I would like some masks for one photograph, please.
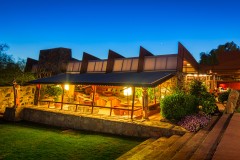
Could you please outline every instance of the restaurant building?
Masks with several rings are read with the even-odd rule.
[[[188,85],[189,81],[196,76],[203,78],[208,83],[208,75],[199,75],[199,65],[187,49],[180,43],[178,43],[178,50],[176,54],[155,55],[142,47],[140,47],[139,57],[125,57],[109,49],[108,59],[100,59],[94,56],[84,52],[81,60],[76,60],[71,57],[71,50],[62,48],[40,51],[40,56],[45,58],[47,65],[39,61],[28,61],[33,63],[27,64],[28,68],[32,67],[32,71],[44,78],[34,80],[28,83],[37,84],[37,91],[35,97],[35,105],[45,106],[49,108],[55,108],[63,110],[69,110],[85,114],[96,114],[121,117],[126,118],[146,118],[160,111],[160,100],[167,95],[171,94],[174,87]],[[61,88],[63,92],[56,100],[53,96],[49,96],[46,91],[53,86]],[[48,56],[53,54],[55,50],[61,50],[61,54],[49,58]],[[50,74],[45,74],[42,66],[46,66],[45,71]],[[52,62],[54,67],[50,66]],[[41,70],[41,74],[37,73]]]

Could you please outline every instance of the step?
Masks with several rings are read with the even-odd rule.
[[[144,148],[148,145],[149,145],[155,141],[157,139],[151,138],[149,139],[148,139],[143,142],[127,152],[119,157],[119,158],[116,159],[119,160],[124,160],[128,159],[136,153],[143,149]]]
[[[158,159],[158,158],[163,152],[169,148],[174,144],[181,138],[183,137],[177,136],[172,137],[174,136],[170,137],[167,141],[166,139],[165,143],[160,146],[156,148],[155,149],[152,153],[147,155],[146,157],[145,155],[145,159]]]
[[[153,155],[153,158],[156,159],[161,159],[168,160],[172,158],[181,148],[185,143],[187,143],[190,138],[193,138],[191,137],[195,134],[193,133],[186,133],[181,137],[171,146],[164,151],[162,153]],[[157,153],[156,151],[155,153]]]
[[[158,139],[149,145],[145,147],[145,148],[138,152],[130,158],[128,159],[131,160],[140,160],[151,159],[147,156],[151,156],[152,153],[158,151],[162,151],[167,148],[167,147],[171,145],[179,138],[181,137],[177,135],[174,135],[169,138],[163,137],[162,137]]]
[[[218,121],[219,120],[221,116],[212,116],[210,121],[208,125],[201,130],[207,130],[208,131],[212,130],[212,129]]]
[[[229,124],[226,129],[220,142],[218,146],[217,147],[216,151],[214,154],[212,159],[215,160],[225,159],[232,160],[238,160],[240,156],[239,155],[240,141],[239,143],[240,137],[240,113],[234,113],[231,119],[230,120]]]
[[[199,131],[186,143],[185,144],[175,155],[172,159],[173,160],[188,160],[196,150],[198,148],[199,144],[201,144],[204,139],[208,133],[208,131],[202,130]]]
[[[230,116],[229,114],[223,114],[211,131],[209,132],[204,141],[200,144],[198,148],[191,158],[191,160],[196,160],[211,159],[212,156],[217,146],[217,145],[221,138],[223,133],[223,131],[226,127],[227,123],[228,124]]]

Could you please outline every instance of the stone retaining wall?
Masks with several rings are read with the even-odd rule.
[[[5,108],[8,107],[13,107],[14,105],[14,96],[13,87],[11,86],[8,86],[4,87],[0,87],[0,112],[2,115],[5,111]],[[20,102],[21,106],[26,106],[33,105],[34,99],[34,95],[36,86],[34,85],[31,85],[27,86],[20,86]]]
[[[138,123],[132,122],[123,122],[98,118],[87,117],[79,115],[74,115],[63,113],[58,112],[48,111],[32,108],[23,108],[21,118],[24,120],[39,123],[44,124],[70,129],[85,130],[112,134],[129,136],[140,137],[159,137],[164,136],[168,137],[174,134],[178,134],[182,135],[186,132],[183,131],[171,129],[168,128],[143,125]]]

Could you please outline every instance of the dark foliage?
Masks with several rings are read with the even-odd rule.
[[[198,107],[197,100],[194,96],[188,94],[180,93],[174,93],[174,94],[167,96],[161,101],[161,110],[162,116],[168,119],[169,120],[176,121],[174,120],[179,120],[187,115],[195,113],[198,111]]]
[[[225,103],[223,102],[228,100],[229,93],[230,95],[230,90],[228,90],[228,91],[220,93],[218,98],[219,102],[223,103]]]
[[[26,73],[25,74],[24,69],[26,62],[25,60],[19,59],[16,63],[12,56],[5,53],[8,49],[9,47],[5,44],[0,44],[0,81],[0,85],[12,85],[12,83],[14,80],[19,84],[23,85],[26,82],[35,79],[33,74],[31,73]]]
[[[226,44],[220,45],[219,45],[217,49],[212,49],[209,53],[203,52],[200,53],[200,64],[204,64],[206,65],[213,66],[219,63],[218,62],[217,56],[219,53],[233,51],[240,51],[240,47],[232,41],[233,42],[227,42]]]
[[[202,111],[207,114],[212,114],[216,111],[217,107],[216,109],[215,99],[213,95],[208,92],[206,88],[200,80],[193,80],[191,84],[190,85],[190,94],[196,97],[199,105],[202,106]]]

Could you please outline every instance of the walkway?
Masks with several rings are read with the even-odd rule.
[[[240,145],[240,113],[234,113],[228,126],[225,132],[221,141],[218,146],[216,151],[213,157],[213,160],[239,160],[240,158],[240,151],[239,153]]]
[[[118,160],[126,160],[124,159],[133,160],[153,160],[157,159],[164,160],[211,160],[209,159],[218,160],[236,160],[240,159],[239,151],[240,145],[240,113],[236,113],[234,114],[224,114],[221,116],[214,116],[210,124],[205,128],[201,130],[196,133],[186,133],[182,136],[176,135],[169,137],[161,137],[155,140],[149,139],[118,158]]]

